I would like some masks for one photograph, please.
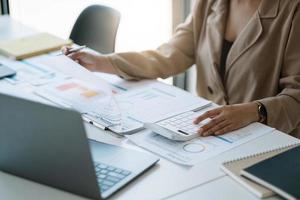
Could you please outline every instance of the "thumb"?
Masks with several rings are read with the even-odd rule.
[[[80,60],[84,55],[84,53],[82,52],[75,52],[70,54],[67,56],[73,60]]]
[[[61,50],[63,54],[68,55],[70,50],[72,47],[70,46],[63,46],[61,49]]]

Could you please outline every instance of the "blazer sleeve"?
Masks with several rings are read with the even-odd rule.
[[[271,97],[260,100],[261,103],[266,107],[267,111],[267,124],[280,130],[287,133],[291,133],[295,130],[300,126],[300,44],[299,46],[300,41],[299,37],[300,33],[300,11],[299,6],[295,13],[285,51],[284,56],[283,64],[281,72],[281,76],[279,80],[279,88],[281,92],[275,97]]]
[[[118,75],[126,79],[145,79],[166,78],[173,75],[178,74],[184,71],[191,66],[194,62],[195,57],[194,53],[195,51],[194,42],[193,17],[191,14],[184,23],[178,26],[176,31],[174,35],[170,41],[162,45],[156,50],[147,51],[139,52],[131,52],[112,54],[107,56],[110,61],[117,71]]]

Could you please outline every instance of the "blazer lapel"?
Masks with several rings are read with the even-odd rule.
[[[250,48],[255,44],[262,34],[263,32],[263,28],[262,24],[261,19],[268,18],[268,19],[277,17],[280,1],[281,0],[262,0],[261,4],[258,9],[258,10],[240,34],[234,43],[228,55],[226,66],[226,72],[225,76],[227,76],[228,72],[230,69],[239,58]]]
[[[212,12],[208,15],[207,20],[206,32],[207,44],[209,54],[212,66],[211,69],[215,80],[216,86],[217,84],[222,92],[226,98],[226,90],[222,80],[219,73],[221,54],[226,24],[228,8],[228,0],[215,0],[211,7]],[[228,55],[227,59],[225,77],[226,78],[228,73],[230,69],[239,58],[250,48],[255,44],[263,33],[263,29],[261,20],[265,18],[274,18],[277,16],[280,2],[280,0],[263,0],[258,10],[251,19],[244,29],[239,35],[232,47]]]
[[[233,65],[250,47],[254,45],[261,35],[263,31],[262,26],[258,12],[256,12],[252,18],[241,33],[239,35],[235,41],[228,55],[226,65],[226,75],[230,69]]]
[[[227,4],[228,0],[218,0],[211,6],[212,13],[208,15],[206,28],[207,30],[206,34],[208,46],[207,45],[210,58],[212,62],[212,71],[214,75],[216,83],[220,88],[220,89],[224,91],[224,87],[219,72],[220,61],[224,35],[225,28],[226,24],[227,12]]]

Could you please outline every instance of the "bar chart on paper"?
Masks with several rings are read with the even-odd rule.
[[[109,98],[109,94],[99,88],[92,85],[76,79],[67,79],[69,80],[64,80],[56,83],[44,86],[35,91],[36,94],[49,100],[55,103],[65,106],[73,108],[81,112],[88,112],[91,110],[95,111],[95,109],[100,108],[102,103]]]

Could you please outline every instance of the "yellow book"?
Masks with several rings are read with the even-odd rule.
[[[48,33],[41,33],[34,35],[12,40],[6,41],[0,41],[0,54],[1,54],[10,58],[18,60],[23,59],[30,57],[35,56],[53,51],[58,50],[63,46],[72,44],[72,40],[65,40],[57,37]]]

